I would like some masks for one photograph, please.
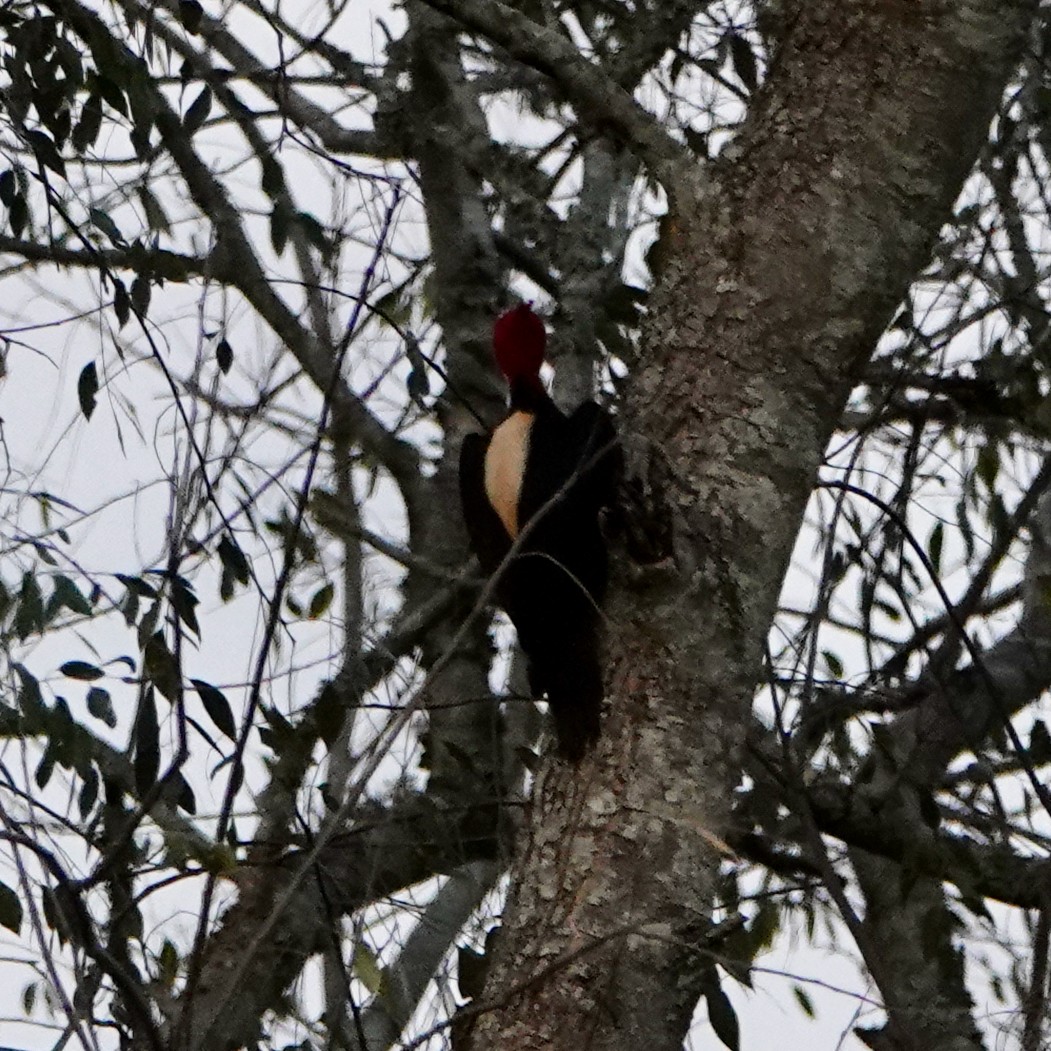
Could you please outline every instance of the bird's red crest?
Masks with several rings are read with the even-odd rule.
[[[529,304],[523,303],[499,316],[493,326],[493,349],[498,366],[509,383],[519,379],[536,379],[544,360],[546,340],[546,332],[543,322],[532,310]]]

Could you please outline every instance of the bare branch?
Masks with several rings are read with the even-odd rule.
[[[422,0],[430,6],[451,17],[470,30],[479,33],[508,52],[514,58],[552,78],[576,109],[579,121],[597,131],[609,134],[637,155],[668,189],[674,188],[683,172],[696,167],[698,162],[692,153],[670,136],[656,120],[598,66],[587,59],[561,34],[537,23],[516,9],[496,0]]]

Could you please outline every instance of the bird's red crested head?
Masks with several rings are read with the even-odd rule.
[[[539,372],[544,360],[546,341],[546,332],[543,322],[532,310],[530,304],[522,303],[500,315],[495,321],[493,329],[493,348],[496,362],[510,385],[517,380],[539,382]]]

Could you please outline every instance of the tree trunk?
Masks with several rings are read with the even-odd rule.
[[[857,372],[928,252],[981,146],[1033,10],[1031,2],[812,1],[787,5],[767,78],[735,140],[709,169],[684,173],[668,190],[672,203],[645,346],[619,421],[632,469],[657,502],[657,562],[641,567],[620,556],[609,606],[608,712],[599,751],[577,769],[551,764],[539,778],[530,820],[515,864],[504,938],[472,1027],[474,1048],[546,1049],[679,1048],[705,981],[704,940],[751,702],[778,593],[818,467]]]

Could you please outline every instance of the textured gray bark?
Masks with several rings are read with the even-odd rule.
[[[872,1046],[891,1051],[979,1051],[984,1045],[972,1016],[973,1003],[964,983],[964,961],[953,945],[954,925],[940,884],[927,879],[906,876],[898,863],[854,850],[850,856],[865,902],[866,914],[862,927],[869,952],[886,963],[879,986],[888,1010],[889,1023],[870,1032],[858,1031]]]
[[[949,4],[818,2],[791,6],[765,84],[735,142],[707,173],[684,173],[669,188],[675,206],[641,362],[620,417],[633,468],[657,489],[674,537],[662,563],[634,573],[622,558],[610,607],[608,694],[612,708],[598,754],[576,771],[553,765],[539,779],[529,829],[515,864],[504,942],[474,1027],[474,1048],[678,1048],[704,981],[697,947],[718,868],[717,840],[728,831],[731,792],[738,779],[744,729],[778,590],[821,456],[854,377],[908,283],[915,276],[979,149],[1015,57],[1032,4],[969,1]]]

